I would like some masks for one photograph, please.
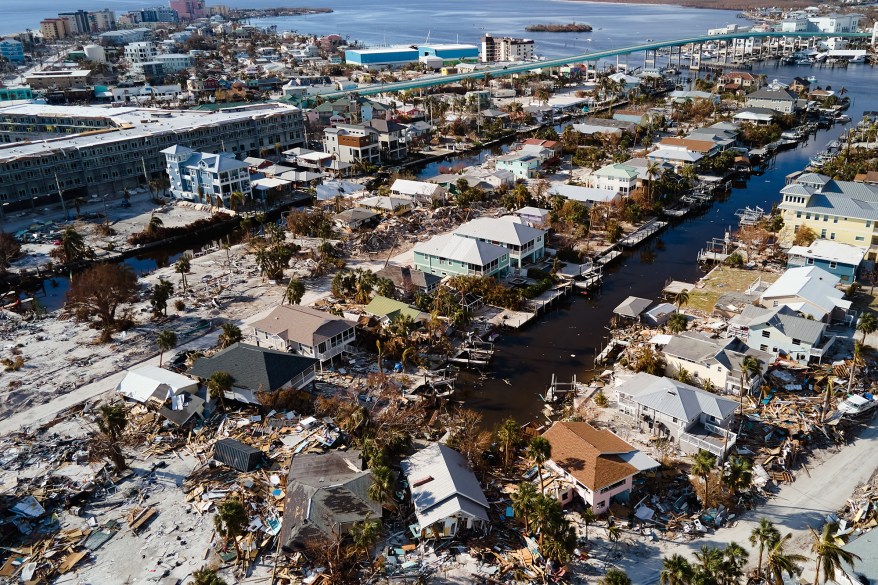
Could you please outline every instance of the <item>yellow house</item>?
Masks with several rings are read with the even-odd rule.
[[[784,222],[784,228],[781,234],[781,245],[785,247],[791,246],[796,233],[804,227],[810,228],[822,239],[868,248],[867,259],[874,260],[878,251],[878,186],[849,181],[837,181],[817,173],[804,173],[795,177],[781,190],[782,200],[779,206]]]

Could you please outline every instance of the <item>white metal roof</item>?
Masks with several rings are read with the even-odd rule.
[[[156,390],[165,385],[169,393],[178,394],[184,391],[193,392],[197,391],[198,382],[188,377],[178,374],[156,366],[146,365],[129,371],[116,387],[116,391],[125,396],[139,402],[144,402],[150,398]]]
[[[524,246],[545,234],[544,230],[531,227],[515,221],[515,215],[498,218],[481,217],[462,224],[454,233],[466,237],[483,239],[510,245]]]
[[[852,245],[824,239],[817,239],[809,246],[792,246],[787,252],[789,256],[800,256],[817,260],[822,260],[829,261],[851,266],[859,266],[868,249]]]
[[[413,251],[436,257],[480,266],[484,266],[493,261],[508,255],[509,251],[504,247],[498,246],[455,234],[436,235],[426,242],[420,243],[414,247]]]
[[[412,196],[425,196],[432,197],[444,191],[441,186],[434,183],[402,179],[396,179],[391,187],[391,192]]]

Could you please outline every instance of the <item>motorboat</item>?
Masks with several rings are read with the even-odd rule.
[[[806,78],[808,82],[812,83],[816,83],[817,81],[817,80],[816,76],[812,75]]]
[[[852,395],[848,397],[838,405],[838,411],[845,415],[852,416],[858,416],[869,412],[878,405],[871,394],[867,393],[863,395]]]

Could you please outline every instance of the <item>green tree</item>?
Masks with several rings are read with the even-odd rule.
[[[508,417],[501,423],[496,432],[496,437],[502,446],[504,457],[504,468],[508,468],[512,451],[521,438],[521,433],[520,426],[514,418]]]
[[[379,521],[368,515],[362,522],[354,523],[351,528],[350,533],[354,546],[363,551],[371,565],[372,559],[370,550],[376,543],[380,535],[381,526]]]
[[[688,327],[688,319],[684,314],[680,313],[675,313],[667,320],[667,326],[669,330],[673,333],[677,334],[685,331]]]
[[[72,227],[67,227],[62,233],[60,239],[60,245],[51,251],[51,256],[64,264],[78,263],[86,259],[92,258],[95,256],[93,249],[86,244],[83,237],[77,230]]]
[[[589,539],[589,526],[597,521],[597,516],[592,507],[588,506],[581,514],[581,520],[585,527],[585,538],[587,542]]]
[[[250,521],[246,510],[240,499],[236,498],[229,498],[220,503],[218,507],[216,516],[214,518],[214,525],[217,532],[225,538],[228,543],[230,539],[235,548],[238,560],[242,560],[241,550],[237,540],[238,536],[242,535]]]
[[[150,216],[150,218],[144,230],[145,233],[151,236],[153,236],[157,234],[163,229],[164,225],[163,220],[158,216],[153,213]]]
[[[181,278],[184,294],[187,290],[187,283],[186,274],[190,271],[191,265],[189,257],[186,255],[184,255],[179,258],[175,264],[175,271],[181,275]]]
[[[785,544],[792,538],[792,533],[788,533],[776,541],[772,545],[768,551],[766,563],[766,573],[773,585],[783,585],[783,573],[793,578],[798,572],[798,564],[806,561],[808,559],[803,555],[784,551]]]
[[[305,285],[297,278],[291,279],[286,288],[282,301],[294,305],[300,304],[305,292]]]
[[[671,556],[663,559],[663,563],[662,570],[660,574],[660,585],[689,585],[694,574],[694,570],[687,559],[681,555],[677,554]]]
[[[730,542],[723,551],[723,558],[720,564],[719,573],[720,581],[722,585],[737,585],[744,575],[744,568],[749,557],[748,551],[735,542]]]
[[[729,459],[728,468],[724,476],[724,482],[730,489],[733,495],[736,495],[742,491],[748,489],[752,482],[752,463],[749,459],[739,456],[733,456]]]
[[[97,426],[102,436],[97,439],[102,443],[99,449],[101,454],[105,455],[112,462],[117,473],[127,470],[127,466],[121,444],[121,436],[128,424],[126,408],[121,404],[104,404],[98,410]]]
[[[531,517],[534,512],[537,499],[539,495],[534,485],[527,481],[519,483],[516,490],[512,495],[512,505],[514,514],[525,522],[525,533],[529,532]]]
[[[816,564],[814,585],[819,585],[822,576],[823,583],[835,582],[836,571],[842,571],[845,564],[853,566],[855,561],[862,561],[861,557],[844,549],[839,540],[834,536],[838,529],[838,523],[826,523],[819,535],[813,528],[809,528],[811,533],[812,541],[811,549],[816,557]]]
[[[694,553],[694,555],[699,564],[696,569],[696,572],[701,575],[713,577],[717,576],[721,571],[723,559],[723,550],[718,548],[702,545],[699,550]]]
[[[749,390],[750,386],[749,379],[755,376],[761,376],[761,363],[753,356],[745,355],[741,363],[741,381],[740,404],[740,413],[743,414],[743,402],[745,393],[749,395]]]
[[[225,395],[232,390],[234,379],[228,372],[222,371],[214,371],[211,375],[206,384],[208,390],[209,398],[218,400],[224,406]]]
[[[544,483],[542,469],[542,465],[551,458],[551,444],[545,437],[537,436],[531,439],[528,445],[527,452],[528,457],[537,468],[540,486],[540,492],[544,494]]]
[[[878,320],[873,312],[865,311],[861,316],[857,325],[857,330],[861,332],[863,335],[861,343],[865,347],[867,335],[874,333],[878,327]]]
[[[709,507],[710,503],[709,484],[710,477],[716,462],[716,456],[709,452],[700,448],[693,458],[691,470],[692,474],[701,478],[704,484],[704,505]]]
[[[172,330],[160,330],[156,337],[156,344],[160,351],[160,359],[159,366],[161,367],[163,360],[163,356],[164,352],[169,351],[175,348],[177,344],[177,336]]]
[[[384,465],[376,465],[371,468],[372,482],[368,489],[369,497],[380,503],[387,508],[395,508],[395,504],[393,497],[395,484],[394,475],[390,468]]]
[[[231,322],[227,321],[221,325],[221,333],[218,338],[218,342],[221,349],[224,349],[242,341],[243,337],[241,330],[238,326]]]
[[[599,581],[599,585],[632,585],[632,581],[625,572],[619,569],[613,568],[608,571]]]
[[[158,283],[153,287],[150,299],[150,303],[152,307],[153,315],[157,317],[163,315],[167,316],[167,304],[173,292],[173,284],[166,280],[160,278]]]
[[[205,567],[195,571],[192,575],[193,578],[192,585],[228,585],[225,581],[218,576],[215,570]]]
[[[674,297],[674,303],[677,307],[678,311],[683,307],[681,306],[687,305],[690,299],[689,291],[687,289],[683,289],[677,293]]]
[[[776,542],[780,540],[780,532],[768,518],[762,518],[757,526],[753,528],[749,537],[750,546],[758,546],[759,554],[757,568],[757,579],[760,579],[763,566],[763,556],[765,551],[771,549]]]

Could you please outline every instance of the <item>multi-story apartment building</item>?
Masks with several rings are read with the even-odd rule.
[[[90,26],[88,12],[82,10],[78,10],[74,12],[67,12],[59,13],[57,17],[67,21],[69,30],[71,35],[84,34],[89,33],[91,29]]]
[[[115,19],[115,15],[113,11],[108,9],[104,9],[99,11],[93,11],[88,13],[89,29],[92,32],[103,32],[115,29],[116,24]]]
[[[170,53],[168,54],[160,54],[155,56],[152,61],[161,63],[165,74],[177,72],[187,69],[193,65],[193,60],[191,56],[187,54],[177,53]]]
[[[120,195],[123,187],[136,185],[163,172],[166,162],[161,150],[180,143],[195,151],[227,151],[243,156],[257,156],[261,150],[279,144],[285,149],[302,146],[304,131],[301,110],[284,104],[271,103],[236,107],[216,112],[172,111],[135,107],[108,108],[23,104],[0,107],[0,174],[4,179],[0,202],[8,202],[13,208],[29,206],[33,198],[56,197],[60,188],[65,198],[95,195]]]
[[[373,165],[381,163],[379,137],[379,132],[369,126],[350,124],[338,124],[334,127],[324,129],[323,143],[325,152],[335,156],[337,160],[344,163],[353,164],[359,161],[363,161]]]
[[[126,60],[133,64],[136,64],[153,61],[156,54],[156,49],[152,42],[146,41],[139,42],[133,42],[126,45],[124,50]]]
[[[55,70],[33,71],[26,76],[26,82],[33,89],[51,89],[60,90],[74,88],[84,88],[89,85],[90,79],[91,71],[87,69],[65,69],[61,70]]]
[[[170,0],[169,4],[170,8],[178,13],[180,19],[184,21],[189,21],[206,17],[207,13],[204,0]]]
[[[0,38],[0,57],[4,58],[11,63],[19,64],[24,62],[24,57],[23,46],[21,42],[17,40],[9,38],[4,39]]]
[[[803,173],[790,179],[787,185],[781,190],[782,200],[779,206],[784,220],[784,228],[781,235],[781,244],[786,247],[791,246],[796,233],[804,227],[810,228],[821,238],[861,247],[868,247],[867,259],[874,260],[878,249],[878,185],[846,181],[838,181],[817,173]]]
[[[514,61],[525,61],[534,59],[534,41],[530,39],[503,37],[494,37],[487,33],[482,39],[481,56],[481,62]]]
[[[213,205],[231,207],[232,193],[240,193],[245,198],[252,198],[252,188],[247,164],[237,159],[232,153],[222,152],[217,154],[197,152],[184,146],[176,145],[160,151],[166,158],[166,171],[170,180],[170,191],[176,198],[202,202],[209,202]]]
[[[44,39],[48,41],[60,40],[68,37],[71,33],[69,23],[67,20],[60,18],[48,18],[40,21],[40,30]]]

